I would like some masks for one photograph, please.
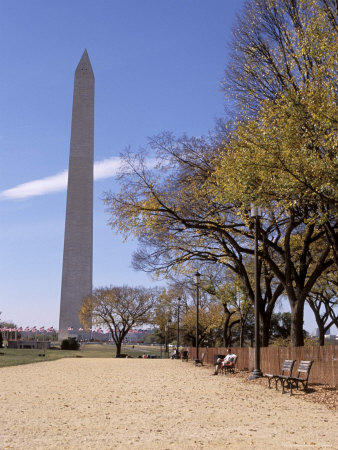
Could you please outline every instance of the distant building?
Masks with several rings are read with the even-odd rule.
[[[8,348],[25,349],[38,349],[43,350],[50,349],[50,341],[45,341],[33,340],[29,341],[21,340],[18,340],[14,341],[8,341]]]
[[[334,340],[336,339],[336,335],[326,334],[325,337],[326,340]]]
[[[316,328],[312,334],[311,336],[314,337],[319,337],[319,328]],[[330,328],[326,331],[325,338],[329,335],[330,335]]]

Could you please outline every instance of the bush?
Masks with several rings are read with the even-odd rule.
[[[79,350],[80,346],[79,342],[75,339],[77,338],[70,338],[62,340],[61,345],[61,350]]]

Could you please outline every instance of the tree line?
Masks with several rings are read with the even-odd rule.
[[[146,336],[145,344],[166,344],[171,343],[177,346],[194,346],[196,342],[196,306],[195,285],[187,282],[173,284],[169,287],[146,288],[142,287],[116,286],[95,289],[91,295],[84,299],[79,315],[80,320],[87,329],[93,326],[103,326],[110,332],[116,347],[116,354],[120,355],[122,351],[122,345],[128,343],[128,333],[134,328],[145,326],[153,326],[154,332]],[[244,305],[237,294],[228,298],[226,303],[222,303],[217,295],[209,293],[207,283],[201,294],[199,308],[198,341],[200,346],[223,347],[234,345],[243,346],[252,344],[254,325],[252,304],[244,300]],[[273,313],[271,323],[270,336],[273,341],[287,339],[290,335],[290,313]],[[230,296],[234,293],[228,292]],[[225,310],[229,313],[228,317]]]

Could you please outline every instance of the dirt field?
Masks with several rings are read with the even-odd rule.
[[[305,448],[322,449],[336,449],[338,440],[338,413],[319,403],[306,402],[280,393],[254,382],[248,383],[230,375],[211,377],[212,369],[196,368],[192,364],[179,361],[147,359],[96,359],[76,358],[0,369],[0,395],[2,407],[0,433],[0,448],[27,449],[170,449],[218,449],[230,447],[237,449],[301,449]]]

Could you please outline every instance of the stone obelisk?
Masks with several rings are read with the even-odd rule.
[[[91,293],[92,287],[93,222],[93,169],[94,147],[94,75],[86,49],[75,71],[73,101],[68,180],[63,262],[59,329],[59,340],[65,339],[70,335],[77,335],[80,324],[78,315],[83,299]]]

